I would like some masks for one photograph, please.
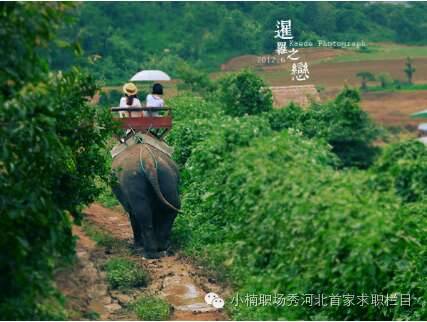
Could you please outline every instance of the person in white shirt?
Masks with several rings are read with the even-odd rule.
[[[149,108],[160,108],[164,107],[164,101],[162,97],[163,93],[163,87],[161,84],[157,83],[155,84],[154,84],[152,89],[152,93],[147,95],[146,100],[146,107]],[[153,116],[155,117],[160,116],[158,112],[144,111],[144,116]]]
[[[132,83],[126,83],[123,87],[123,91],[125,95],[125,96],[120,99],[120,103],[119,107],[124,108],[138,107],[142,107],[140,100],[138,99],[136,93],[137,95],[138,90],[136,86]],[[126,117],[141,117],[143,113],[139,112],[130,112],[120,111],[119,114],[121,118]]]

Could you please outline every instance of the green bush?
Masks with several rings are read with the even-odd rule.
[[[292,102],[287,106],[283,108],[279,109],[274,109],[269,112],[264,114],[268,120],[273,131],[280,131],[285,129],[294,128],[301,128],[301,123],[302,123],[305,112],[300,106]]]
[[[349,88],[345,88],[337,97],[334,101],[323,104],[313,104],[308,111],[303,121],[302,128],[303,133],[309,137],[321,137],[326,139],[340,159],[343,167],[351,167],[366,168],[372,164],[379,150],[372,145],[379,132],[369,117],[367,113],[360,108],[359,103],[360,98],[358,92]]]
[[[119,106],[120,100],[123,95],[122,91],[121,91],[113,89],[111,90],[106,90],[100,91],[99,96],[100,94],[99,104],[108,108]],[[143,97],[145,96],[140,96]]]
[[[177,75],[182,82],[182,83],[178,84],[178,90],[188,90],[204,95],[208,94],[214,91],[216,86],[215,82],[210,79],[208,74],[198,70],[194,68],[187,64],[181,63],[177,68]]]
[[[174,147],[174,158],[178,165],[182,167],[190,155],[193,147],[199,142],[204,140],[216,125],[220,123],[218,120],[222,118],[223,114],[217,104],[211,103],[197,97],[186,95],[181,95],[171,99],[169,104],[173,108],[174,118],[174,125],[170,134],[166,137],[166,141]]]
[[[142,296],[132,303],[132,308],[135,313],[140,320],[149,321],[164,321],[168,320],[171,312],[169,304],[164,300],[160,298],[152,296]]]
[[[422,232],[426,224],[425,205],[421,202],[403,206],[388,185],[379,187],[370,172],[357,170],[338,171],[337,167],[345,164],[363,166],[365,152],[370,150],[377,131],[359,105],[360,97],[357,91],[346,88],[333,102],[314,105],[306,111],[292,104],[287,109],[270,111],[258,116],[230,117],[218,112],[207,114],[202,100],[186,97],[186,105],[193,106],[197,119],[193,128],[191,114],[181,114],[171,135],[177,152],[189,147],[181,161],[183,214],[177,218],[173,237],[190,256],[217,273],[219,277],[233,283],[235,294],[297,294],[354,295],[369,294],[392,295],[411,294],[412,306],[369,306],[333,307],[287,306],[283,307],[265,306],[253,307],[226,305],[233,319],[258,320],[297,319],[347,320],[364,319],[419,319],[426,316],[425,302],[426,258],[427,240]],[[340,144],[349,144],[351,149],[337,154]]]
[[[278,131],[289,128],[299,129],[306,136],[310,138],[323,138],[331,145],[335,154],[340,158],[342,167],[350,167],[367,168],[372,164],[378,152],[377,148],[373,146],[373,142],[379,134],[379,131],[369,117],[367,113],[362,110],[359,105],[360,97],[358,91],[346,87],[337,96],[335,100],[324,103],[313,103],[308,110],[303,110],[294,104],[290,104],[287,108],[275,110],[265,114],[271,125],[272,129]]]
[[[97,186],[100,190],[100,193],[97,198],[97,202],[101,203],[104,207],[111,208],[112,208],[121,204],[119,202],[113,193],[111,187],[110,182],[103,181],[101,180],[97,180]]]
[[[258,76],[253,72],[249,70],[242,70],[241,72],[230,74],[219,81],[219,98],[226,113],[232,116],[241,116],[247,114],[258,114],[272,109],[272,94],[266,83]]]
[[[415,140],[411,140],[389,145],[386,147],[381,156],[374,165],[373,170],[377,175],[376,180],[380,187],[387,189],[393,188],[399,196],[406,202],[416,202],[425,200],[427,193],[427,149],[424,144]]]
[[[106,178],[109,172],[105,150],[106,140],[111,134],[111,117],[108,113],[88,104],[88,98],[94,94],[96,87],[93,78],[73,68],[67,73],[50,73],[41,50],[54,40],[54,32],[67,17],[65,13],[69,5],[60,3],[38,4],[16,2],[2,5],[0,9],[1,16],[0,27],[4,46],[0,49],[3,58],[0,67],[0,207],[2,231],[0,238],[0,316],[4,319],[51,319],[47,304],[52,294],[52,271],[56,262],[70,260],[74,253],[74,239],[71,232],[71,213],[77,217],[83,205],[93,201],[98,192],[95,182],[95,178]]]
[[[404,317],[422,317],[423,289],[419,287],[426,281],[421,269],[427,263],[423,255],[427,246],[425,238],[421,236],[422,223],[414,230],[414,220],[406,222],[404,217],[417,215],[418,221],[425,222],[420,212],[400,209],[400,205],[392,193],[367,190],[369,178],[364,172],[339,172],[334,169],[335,159],[325,144],[316,140],[309,140],[298,134],[282,132],[271,136],[267,135],[251,141],[248,147],[234,149],[222,155],[223,159],[216,166],[193,153],[187,163],[189,172],[196,171],[199,175],[190,177],[193,182],[184,189],[183,210],[185,215],[178,217],[176,233],[186,234],[184,246],[187,252],[202,261],[211,268],[223,273],[235,283],[237,292],[244,293],[271,294],[275,292],[287,294],[372,294],[412,293],[415,297],[414,305],[410,308],[334,307],[246,307],[242,305],[232,310],[233,318],[254,320],[265,319],[398,319]],[[418,271],[407,272],[404,268],[418,266]],[[205,144],[204,151],[208,150],[211,145],[208,140]],[[205,158],[216,158],[208,153]]]
[[[105,268],[108,282],[111,288],[116,289],[122,289],[135,287],[146,286],[147,282],[147,276],[144,270],[135,263],[127,259],[123,258],[112,258],[105,263]]]

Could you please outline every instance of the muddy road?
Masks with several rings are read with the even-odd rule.
[[[116,290],[110,290],[102,266],[108,258],[114,255],[111,251],[99,246],[79,227],[74,227],[73,232],[77,239],[77,263],[72,267],[59,272],[56,279],[59,290],[68,298],[68,307],[75,315],[70,316],[75,319],[130,320],[138,320],[132,311],[126,308],[134,299],[143,294],[148,294],[158,296],[166,300],[173,309],[169,320],[227,320],[228,318],[222,309],[217,309],[205,302],[204,298],[207,293],[214,292],[225,298],[231,291],[219,285],[199,267],[194,265],[185,258],[177,254],[159,259],[145,259],[134,252],[129,251],[125,256],[144,267],[149,276],[149,282],[147,286],[122,293]],[[120,208],[110,209],[95,203],[85,210],[86,218],[89,223],[122,242],[128,250],[132,248],[132,233],[128,217]]]

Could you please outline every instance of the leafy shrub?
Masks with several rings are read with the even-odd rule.
[[[112,208],[119,205],[120,204],[116,197],[115,196],[112,191],[111,186],[108,182],[100,180],[97,180],[97,187],[99,187],[100,191],[100,193],[97,198],[97,202],[101,203],[104,207],[111,208]]]
[[[19,3],[1,5],[0,29],[3,35],[2,57],[0,77],[0,210],[2,225],[2,233],[0,239],[0,316],[4,319],[48,319],[52,318],[45,304],[53,294],[51,279],[55,262],[70,260],[74,253],[74,240],[72,236],[70,214],[78,215],[82,206],[92,201],[99,192],[95,184],[95,178],[104,178],[108,175],[107,158],[104,148],[112,127],[110,114],[88,104],[87,98],[94,94],[96,87],[92,78],[76,69],[66,73],[49,73],[48,66],[40,50],[54,40],[54,32],[66,18],[65,12],[69,5],[60,3],[41,4]]]
[[[392,193],[367,190],[369,178],[365,173],[352,171],[341,173],[334,170],[335,159],[325,144],[313,139],[309,140],[298,134],[282,132],[272,136],[266,135],[254,140],[245,148],[236,148],[221,155],[224,159],[214,165],[193,152],[187,163],[189,172],[197,171],[201,175],[189,177],[193,182],[185,187],[183,206],[185,215],[178,217],[176,234],[187,233],[184,246],[187,252],[211,267],[224,272],[236,285],[236,291],[243,293],[271,294],[275,292],[287,294],[385,294],[413,292],[417,302],[410,308],[396,309],[392,307],[378,308],[354,306],[349,308],[292,306],[280,307],[269,306],[253,308],[242,305],[232,310],[233,318],[254,320],[265,319],[398,319],[404,317],[416,318],[423,315],[423,289],[419,287],[426,281],[422,271],[426,261],[422,254],[427,246],[425,238],[421,236],[421,223],[414,229],[414,220],[405,221],[407,216],[416,216],[420,220],[421,211],[402,209]],[[417,271],[408,272],[407,267],[418,267]],[[208,153],[205,158],[216,158]],[[207,141],[205,150],[212,145]]]
[[[169,319],[170,313],[170,307],[168,303],[164,300],[160,298],[152,296],[142,296],[132,303],[132,307],[137,316],[140,320],[149,321],[165,321]]]
[[[223,114],[219,106],[214,102],[208,101],[200,97],[195,97],[194,95],[186,94],[181,94],[170,99],[169,104],[173,109],[174,117],[174,121],[179,125],[180,122],[186,123],[188,122],[190,126],[191,121],[195,119],[201,119],[214,117],[218,115],[223,115]]]
[[[123,95],[121,91],[116,89],[112,89],[110,90],[106,90],[100,91],[99,96],[100,94],[99,104],[102,106],[109,107],[107,108],[118,106],[120,102],[120,100]]]
[[[279,131],[290,128],[301,128],[302,119],[305,114],[304,110],[299,106],[292,102],[286,107],[279,109],[274,109],[269,112],[264,114],[268,120],[273,131]]]
[[[303,133],[310,137],[321,137],[326,139],[333,148],[333,152],[337,154],[342,162],[342,166],[347,167],[353,166],[361,168],[366,168],[373,163],[377,150],[372,144],[379,132],[378,131],[366,112],[361,109],[358,103],[360,99],[357,91],[345,88],[337,97],[334,101],[323,104],[313,104],[308,111],[303,121],[302,128]]]
[[[393,79],[389,73],[381,73],[376,77],[380,84],[383,89],[388,88],[392,86],[394,81],[393,80]]]
[[[147,282],[147,277],[145,271],[135,263],[127,259],[123,258],[113,258],[106,262],[105,267],[108,282],[112,289],[118,289],[129,288],[134,287],[145,286]]]
[[[179,166],[183,166],[190,155],[193,148],[197,143],[204,140],[215,126],[221,122],[217,121],[222,118],[223,114],[216,104],[209,103],[202,99],[186,95],[182,95],[171,99],[170,106],[174,108],[174,126],[171,132],[166,138],[167,142],[175,147],[174,158],[177,162]]]
[[[218,117],[200,111],[198,122],[207,128],[198,128],[193,141],[183,126],[191,119],[191,114],[182,115],[175,129],[173,144],[179,150],[182,144],[191,146],[182,165],[182,194],[183,214],[177,218],[173,238],[182,246],[186,253],[209,268],[215,270],[219,276],[233,282],[235,291],[239,293],[272,294],[276,293],[293,294],[388,294],[411,293],[412,307],[331,307],[285,306],[247,307],[243,304],[227,308],[235,319],[263,320],[268,319],[418,319],[425,316],[425,276],[427,239],[421,234],[425,224],[424,207],[420,204],[402,207],[399,201],[387,187],[381,191],[372,182],[371,173],[353,170],[342,172],[335,170],[340,161],[333,151],[337,149],[330,142],[355,142],[356,133],[370,143],[377,132],[358,105],[360,98],[357,91],[346,89],[333,102],[305,111],[293,104],[287,109],[264,113],[260,116],[230,117],[218,113]]]
[[[199,157],[209,159],[208,154],[217,154],[216,158],[219,159],[226,153],[239,146],[243,146],[249,144],[252,138],[258,137],[272,132],[267,120],[260,116],[256,116],[232,117],[224,115],[216,102],[207,102],[202,99],[189,96],[180,96],[171,101],[176,117],[176,122],[171,132],[167,138],[167,142],[175,147],[174,157],[180,166],[184,166],[191,154],[197,152]],[[198,144],[208,140],[212,141],[208,145],[210,151],[204,151],[205,145],[203,145],[195,151]]]
[[[280,110],[274,110],[266,114],[272,128],[279,131],[283,129],[292,128],[300,130],[306,136],[310,138],[323,138],[333,147],[333,151],[340,158],[342,167],[351,167],[366,168],[372,164],[377,154],[378,149],[372,145],[374,140],[380,132],[369,118],[368,114],[361,109],[359,105],[360,97],[358,91],[346,87],[337,96],[335,100],[323,104],[317,103],[313,103],[308,110],[303,110],[294,104]]]
[[[258,114],[272,109],[272,95],[271,91],[262,79],[250,70],[244,70],[240,72],[231,74],[223,78],[219,83],[219,97],[225,112],[232,116],[241,116],[247,114]]]
[[[15,98],[6,102],[0,110],[0,121],[3,125],[0,130],[3,145],[0,167],[3,174],[0,179],[2,222],[5,231],[0,238],[1,260],[4,264],[1,278],[2,290],[19,296],[20,287],[27,288],[38,284],[45,285],[54,263],[53,259],[59,256],[72,256],[74,243],[71,233],[70,213],[78,215],[82,205],[93,201],[99,192],[94,179],[108,176],[108,172],[104,147],[111,128],[108,117],[103,112],[87,104],[86,97],[92,95],[95,88],[91,79],[77,72],[72,72],[61,76],[53,76],[44,83],[25,86]]]
[[[217,123],[213,123],[211,131],[207,132],[203,140],[194,145],[192,149],[191,154],[186,163],[186,167],[182,174],[185,182],[192,182],[197,178],[203,179],[208,174],[208,170],[213,169],[224,162],[227,162],[227,156],[233,151],[238,148],[250,145],[253,139],[267,135],[272,132],[267,121],[263,117],[257,116],[247,116],[236,118],[227,116],[217,119]]]
[[[213,92],[216,84],[209,78],[208,74],[193,68],[189,65],[183,63],[178,66],[177,70],[178,76],[182,80],[182,84],[178,84],[178,89],[190,90],[202,94],[207,94]]]
[[[427,148],[420,142],[413,140],[388,145],[381,156],[374,165],[373,170],[377,175],[376,181],[382,188],[393,188],[400,197],[406,202],[413,202],[420,201],[426,198],[427,194]]]

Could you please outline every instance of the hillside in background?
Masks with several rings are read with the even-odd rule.
[[[427,18],[427,3],[404,3],[400,4],[348,2],[333,3],[319,2],[271,2],[191,3],[185,2],[137,3],[96,3],[84,2],[76,8],[74,26],[63,31],[64,39],[79,42],[83,50],[83,55],[76,61],[71,54],[61,50],[52,52],[52,63],[54,67],[63,69],[75,63],[86,66],[96,77],[110,83],[120,83],[135,71],[141,68],[161,68],[169,71],[176,77],[176,68],[185,61],[197,68],[209,71],[217,70],[221,64],[230,58],[244,54],[259,54],[272,52],[277,44],[274,38],[277,20],[292,19],[292,32],[296,40],[310,40],[353,41],[362,40],[372,42],[384,41],[411,44],[426,44]]]

